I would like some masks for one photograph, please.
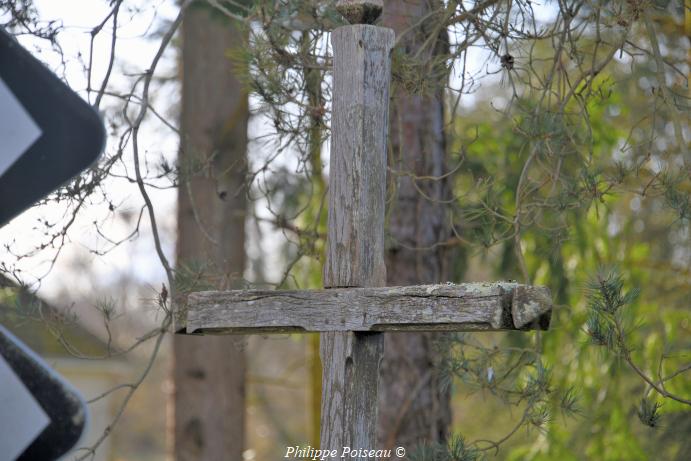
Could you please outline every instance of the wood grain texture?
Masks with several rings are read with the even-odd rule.
[[[324,268],[324,287],[346,287],[383,286],[386,281],[384,258],[384,232],[386,177],[386,146],[390,69],[390,52],[394,42],[394,31],[370,25],[354,25],[337,28],[332,34],[332,44],[334,52],[334,80],[332,133],[330,167],[328,232],[327,253]]]
[[[339,460],[343,447],[376,447],[377,395],[380,362],[383,354],[383,333],[339,332],[330,332],[321,334],[321,354],[323,366],[323,387],[321,407],[321,449],[338,450],[338,455],[328,460]],[[348,458],[366,461],[370,458]]]
[[[384,259],[384,234],[386,175],[386,151],[391,54],[395,36],[391,29],[360,24],[338,28],[332,34],[334,78],[331,151],[330,164],[328,234],[323,279],[325,287],[373,287],[386,285],[386,271]],[[376,448],[376,435],[379,368],[383,351],[383,335],[379,333],[363,333],[349,331],[321,334],[320,352],[323,365],[320,448],[339,451],[345,447]]]
[[[236,333],[241,334],[303,332],[323,332],[440,331],[508,330],[530,328],[547,329],[544,317],[549,315],[552,304],[548,289],[543,287],[531,287],[508,282],[492,283],[442,284],[395,287],[378,287],[316,290],[249,290],[197,292],[188,297],[187,333]]]

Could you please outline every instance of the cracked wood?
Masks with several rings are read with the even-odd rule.
[[[394,39],[393,30],[364,24],[336,28],[331,35],[333,51],[333,109],[330,163],[328,232],[323,277],[324,286],[328,288],[347,287],[377,287],[386,285],[386,269],[384,259],[384,234],[386,179],[386,149],[391,55]],[[323,366],[320,445],[322,449],[339,450],[343,447],[375,447],[376,439],[379,367],[383,353],[383,337],[381,333],[335,330],[326,330],[320,337],[320,354]],[[323,312],[318,315],[323,319],[331,318],[331,313]],[[335,461],[338,457],[329,457],[328,461]],[[358,456],[357,461],[366,459]]]
[[[436,331],[512,330],[516,329],[547,328],[552,305],[548,288],[526,286],[508,282],[493,283],[443,284],[399,287],[349,288],[318,290],[295,290],[281,291],[253,290],[192,293],[188,299],[187,333],[258,333],[325,332]]]

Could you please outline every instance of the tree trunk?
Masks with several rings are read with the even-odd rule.
[[[228,51],[243,44],[243,36],[225,17],[205,6],[192,6],[186,11],[182,29],[182,91],[179,205],[178,217],[177,268],[179,284],[193,284],[188,279],[198,274],[203,285],[220,289],[237,288],[245,266],[245,218],[246,206],[245,184],[248,107],[248,96],[237,76],[237,71],[228,56]],[[245,357],[232,337],[189,337],[178,335],[173,340],[174,418],[174,457],[178,460],[241,460],[244,445],[245,399]]]
[[[394,74],[390,118],[389,164],[391,168],[389,181],[394,193],[390,206],[389,232],[390,240],[386,256],[388,285],[410,285],[445,281],[447,276],[444,247],[434,245],[447,239],[448,230],[443,200],[448,199],[448,189],[445,179],[415,179],[411,176],[440,177],[446,172],[445,157],[443,86],[439,85],[424,93],[412,94],[403,87]],[[381,370],[379,418],[379,446],[386,447],[404,446],[410,448],[423,441],[445,442],[451,418],[449,392],[443,389],[434,366],[433,333],[387,333]],[[383,25],[393,28],[398,36],[434,9],[440,7],[439,2],[418,0],[412,1],[391,1],[384,2]],[[398,51],[412,57],[432,31],[434,19],[406,34],[400,42]],[[418,56],[418,64],[430,63],[435,53],[444,52],[447,46],[446,29],[441,29],[437,42],[433,42]]]

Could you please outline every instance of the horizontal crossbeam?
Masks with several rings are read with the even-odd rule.
[[[258,334],[271,333],[349,331],[371,332],[386,331],[458,331],[536,329],[548,329],[552,305],[549,289],[543,287],[536,287],[507,282],[493,283],[444,284],[398,287],[364,288],[346,288],[315,290],[247,290],[195,292],[188,296],[186,332],[200,334]]]

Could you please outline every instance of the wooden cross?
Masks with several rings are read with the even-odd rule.
[[[328,231],[323,290],[247,290],[191,293],[185,310],[178,313],[177,331],[190,334],[241,334],[307,332],[320,332],[323,385],[321,408],[321,450],[337,450],[339,455],[325,459],[340,459],[343,448],[376,450],[377,392],[384,331],[488,331],[548,328],[552,303],[548,289],[506,282],[385,287],[384,234],[386,179],[386,151],[391,53],[395,36],[391,29],[370,25],[381,13],[383,1],[338,1],[338,9],[352,24],[335,29],[332,34],[334,77]],[[348,459],[372,459],[365,456]]]

